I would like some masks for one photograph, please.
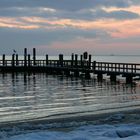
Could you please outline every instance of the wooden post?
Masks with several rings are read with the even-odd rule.
[[[15,65],[15,54],[12,54],[12,67],[16,66]]]
[[[104,65],[105,69],[106,72],[106,62]]]
[[[48,55],[46,53],[46,67],[48,64]]]
[[[133,64],[131,64],[131,73],[133,73]]]
[[[81,68],[83,68],[83,55],[80,56],[81,64]]]
[[[98,81],[102,81],[103,79],[103,74],[102,73],[98,73],[97,77]]]
[[[33,48],[33,65],[36,65],[36,50],[37,49]]]
[[[5,54],[3,54],[2,59],[3,66],[5,66]]]
[[[62,68],[63,66],[63,54],[59,54],[59,64]]]
[[[97,70],[96,69],[96,61],[93,61],[93,71]]]
[[[75,54],[75,67],[77,67],[78,63],[78,56],[79,55]]]
[[[86,60],[88,58],[88,54],[89,53],[85,52],[83,54],[84,59]]]
[[[107,71],[110,71],[110,67],[108,62],[107,67]]]
[[[66,76],[70,76],[70,70],[65,70],[64,73]]]
[[[100,64],[101,67],[100,68],[101,72],[102,70],[102,61]]]
[[[88,61],[89,64],[88,65],[90,70],[91,64],[91,55],[89,55],[89,63]]]
[[[79,77],[79,71],[77,70],[74,71],[74,76],[77,77]]]
[[[134,68],[134,73],[138,72],[136,70],[136,68],[137,68],[135,63]]]
[[[125,64],[123,64],[123,72],[125,72]]]
[[[120,63],[119,65],[118,63],[119,67],[118,65],[119,73],[121,70]]]
[[[131,84],[133,80],[133,77],[131,75],[127,75],[126,78],[126,82],[127,84]]]
[[[72,52],[71,59],[71,65],[73,68],[74,60],[74,54]]]
[[[19,62],[18,64],[18,54],[16,54],[16,64],[18,67]]]
[[[85,72],[85,77],[86,79],[90,79],[91,77],[89,72],[87,72],[89,71]]]
[[[117,64],[115,64],[115,71],[117,71]]]
[[[30,54],[28,54],[28,65],[30,68]]]
[[[111,71],[113,71],[113,64],[111,64]]]
[[[74,67],[77,68],[77,67],[78,65],[78,56],[79,55],[75,54],[75,63]],[[75,72],[74,73],[75,77],[79,77],[79,73],[78,69],[76,69]]]
[[[24,65],[26,68],[27,64],[27,48],[25,48],[24,51]]]
[[[110,76],[110,80],[114,82],[116,82],[116,75],[115,74],[111,74]]]

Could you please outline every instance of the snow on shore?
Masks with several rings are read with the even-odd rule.
[[[73,122],[67,123],[53,124],[47,125],[49,124],[40,124],[36,125],[31,124],[25,125],[15,126],[11,128],[8,127],[4,128],[0,128],[0,140],[140,140],[140,126],[139,119],[140,121],[140,116],[136,114],[134,117],[128,117],[129,123],[128,123],[125,115],[123,114],[115,114],[117,115],[112,115],[105,118],[101,121],[102,123],[93,124],[91,123]],[[133,124],[131,121],[129,120],[133,120]],[[136,119],[137,120],[139,121],[137,123]]]
[[[132,124],[121,124],[119,125],[87,125],[76,128],[71,131],[50,131],[46,130],[42,131],[32,132],[24,134],[16,135],[8,138],[4,138],[1,140],[94,140],[113,140],[117,139],[115,140],[139,140],[140,138],[140,125]]]

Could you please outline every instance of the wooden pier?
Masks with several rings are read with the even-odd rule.
[[[86,52],[79,56],[76,54],[72,54],[70,60],[64,60],[63,54],[60,54],[58,60],[49,60],[49,55],[48,57],[47,53],[43,60],[37,60],[36,57],[36,50],[37,49],[33,48],[33,54],[31,59],[31,55],[27,53],[27,48],[25,48],[24,51],[24,58],[20,61],[18,54],[13,54],[10,60],[7,60],[5,54],[2,55],[2,60],[0,60],[0,71],[1,73],[10,72],[34,72],[32,73],[41,72],[51,74],[58,74],[73,75],[77,77],[81,75],[85,75],[85,78],[90,78],[91,73],[92,74],[97,74],[98,80],[102,80],[103,79],[103,75],[106,74],[110,76],[111,81],[116,81],[116,76],[121,75],[126,78],[126,83],[130,83],[132,82],[134,77],[139,76],[140,76],[140,64],[130,63],[118,63],[104,62],[100,62],[92,61],[92,57]]]

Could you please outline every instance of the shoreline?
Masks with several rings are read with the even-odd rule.
[[[64,132],[68,133],[73,131],[80,127],[85,126],[100,126],[104,125],[115,126],[121,126],[122,124],[126,125],[128,124],[136,125],[140,126],[140,108],[136,108],[138,109],[130,109],[126,111],[121,111],[107,112],[96,114],[90,114],[77,116],[61,118],[51,118],[53,119],[46,118],[42,118],[34,120],[30,120],[26,122],[16,122],[6,123],[0,124],[0,132],[3,132],[0,134],[0,138],[4,136],[3,135],[7,137],[11,137],[17,135],[32,133],[41,132],[41,131],[44,132],[48,131],[51,132]]]
[[[53,128],[53,125],[59,124],[58,127],[59,128],[65,127],[65,125],[67,125],[66,127],[70,127],[67,124],[77,125],[81,123],[97,125],[104,124],[112,124],[127,123],[131,123],[140,124],[140,107],[135,107],[135,109],[133,108],[127,108],[127,111],[126,108],[119,110],[120,109],[109,110],[99,111],[93,112],[91,115],[91,111],[88,115],[88,113],[79,113],[78,116],[73,114],[68,114],[64,116],[63,115],[58,117],[59,116],[53,116],[40,118],[32,120],[17,121],[0,123],[0,130],[3,128],[21,127],[23,126],[29,128],[29,126],[32,126],[32,128],[36,128],[36,126],[46,125],[48,128],[46,129],[49,129],[49,127]],[[55,128],[58,126],[54,126]]]

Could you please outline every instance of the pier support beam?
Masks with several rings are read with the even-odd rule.
[[[15,65],[15,54],[13,54],[12,57],[12,67],[16,66]]]
[[[5,54],[3,54],[2,59],[3,66],[5,66]]]
[[[46,67],[48,64],[48,54],[46,54]]]
[[[24,48],[24,65],[26,68],[27,64],[27,48]]]
[[[63,54],[59,54],[59,64],[62,68],[63,66]]]
[[[91,78],[90,74],[91,73],[87,71],[86,73],[85,71],[85,77],[86,79],[90,79]]]
[[[89,59],[88,64],[89,70],[91,66],[91,61],[92,57],[93,56],[89,55]]]
[[[77,67],[78,63],[78,56],[79,55],[75,54],[75,67]]]
[[[110,76],[110,80],[113,82],[116,82],[116,75],[115,74],[111,74]]]
[[[96,69],[96,61],[93,61],[93,71],[97,70]]]
[[[36,65],[36,50],[37,49],[33,48],[33,65]]]
[[[66,70],[65,72],[64,70],[64,74],[67,76],[70,76],[70,70]]]
[[[79,77],[79,71],[75,71],[74,74],[75,77]]]
[[[97,76],[98,81],[102,81],[103,79],[103,74],[102,73],[98,73]]]
[[[127,84],[131,84],[133,80],[133,77],[131,76],[126,76],[126,82]]]
[[[81,55],[80,58],[81,67],[83,67],[83,55]]]
[[[16,65],[17,67],[19,63],[18,60],[18,54],[16,54]]]
[[[31,64],[30,61],[30,54],[28,54],[28,66],[29,68]]]
[[[72,52],[71,59],[71,67],[73,67],[74,63],[74,54]]]

